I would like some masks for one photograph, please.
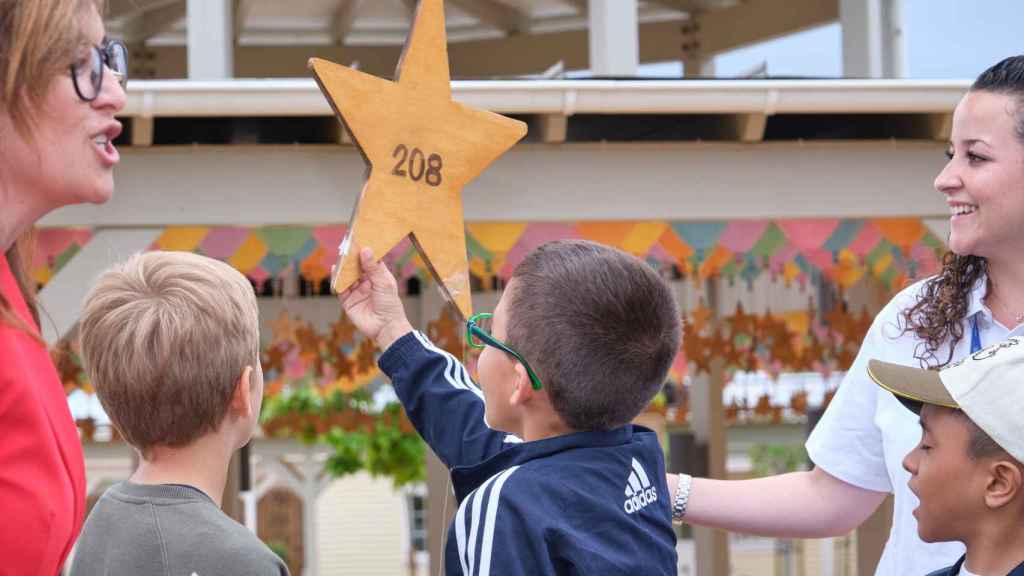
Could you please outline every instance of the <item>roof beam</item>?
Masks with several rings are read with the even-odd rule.
[[[140,12],[142,12],[168,4],[170,0],[107,0],[106,7],[107,17],[110,19],[115,19]]]
[[[567,4],[568,4],[575,8],[579,14],[583,16],[587,16],[589,12],[589,0],[565,0]]]
[[[455,5],[461,10],[478,19],[483,23],[491,25],[511,35],[526,33],[529,29],[529,14],[495,0],[449,0],[451,4]]]
[[[448,47],[452,76],[464,78],[536,74],[550,67],[553,59],[563,60],[566,69],[586,69],[590,66],[588,50],[588,29],[572,30],[450,43]],[[360,62],[360,70],[383,77],[392,77],[401,54],[402,46],[379,46],[298,45],[294,46],[237,46],[235,52],[235,77],[309,77],[305,64],[309,57],[315,56],[338,62]],[[684,54],[680,47],[686,39],[681,30],[681,20],[640,23],[640,62],[656,62],[682,59]],[[150,46],[157,78],[181,78],[187,76],[185,48],[180,46]],[[408,0],[414,7],[416,0]]]
[[[679,11],[689,13],[696,11],[707,9],[706,2],[699,0],[648,0],[651,2],[665,8]]]
[[[346,37],[351,29],[354,22],[356,13],[362,0],[341,0],[333,15],[331,21],[331,34],[336,44],[343,45]]]
[[[686,28],[692,41],[684,42],[684,53],[710,55],[769,40],[839,20],[839,0],[748,0],[735,6],[693,14],[694,25]]]
[[[703,12],[694,19],[701,23],[700,27],[684,26],[688,20],[676,19],[640,24],[640,62],[645,63],[685,58],[690,55],[710,55],[833,22],[839,19],[839,0],[747,0],[740,5]],[[537,74],[549,68],[553,58],[564,60],[566,70],[583,70],[590,67],[588,29],[455,42],[448,45],[453,77],[476,78],[503,75]],[[312,55],[337,61],[358,61],[360,71],[390,78],[401,53],[401,46],[349,46],[298,45],[294,46],[241,46],[236,49],[236,75],[241,78],[306,77],[305,61]],[[157,78],[180,78],[184,76],[184,48],[177,46],[155,46],[150,48],[154,54]],[[772,16],[773,11],[786,12],[786,17]],[[417,0],[405,0],[415,9]]]
[[[143,42],[169,29],[180,20],[186,16],[187,10],[187,0],[172,0],[172,2],[165,5],[149,9],[130,17],[126,22],[123,29],[123,38],[125,43],[130,44]]]

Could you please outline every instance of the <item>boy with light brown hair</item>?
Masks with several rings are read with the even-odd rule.
[[[116,430],[140,455],[140,465],[130,479],[110,487],[96,504],[84,526],[72,570],[72,576],[148,574],[223,575],[287,575],[287,567],[254,535],[220,510],[231,454],[250,441],[258,423],[264,382],[259,357],[259,317],[254,291],[248,280],[226,263],[194,254],[178,252],[151,252],[137,255],[103,273],[85,300],[80,326],[82,356],[89,377]]]
[[[920,499],[920,506],[912,512],[917,519],[919,536],[925,542],[959,541],[966,545],[966,554],[952,566],[934,572],[929,576],[1024,576],[1024,401],[1024,337],[1010,337],[940,371],[926,370],[871,360],[868,373],[878,385],[894,394],[909,409],[919,414],[923,432],[921,441],[904,459],[903,465],[910,474],[909,489]]]

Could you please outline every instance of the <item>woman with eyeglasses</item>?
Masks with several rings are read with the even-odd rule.
[[[31,280],[26,274],[28,237],[36,221],[58,207],[79,203],[104,203],[113,193],[113,169],[120,157],[112,142],[122,130],[115,116],[125,105],[126,53],[122,44],[105,41],[101,16],[102,0],[0,0],[0,253],[0,414],[0,573],[57,575],[80,531],[85,510],[85,485],[83,455],[77,430],[70,414],[63,388],[41,336]]]

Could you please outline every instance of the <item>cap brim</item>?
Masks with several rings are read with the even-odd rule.
[[[872,380],[881,387],[892,393],[910,410],[919,413],[923,404],[929,404],[956,409],[960,407],[952,397],[943,384],[938,371],[916,368],[874,360],[869,360],[868,373]]]

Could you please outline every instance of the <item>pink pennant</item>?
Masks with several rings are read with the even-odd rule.
[[[757,242],[762,237],[770,222],[766,221],[734,221],[729,223],[719,238],[719,244],[733,252],[744,253],[750,250]]]
[[[826,274],[833,269],[835,265],[833,253],[829,250],[822,248],[817,248],[806,250],[802,252],[805,258],[814,266]]]
[[[847,248],[855,254],[863,258],[876,247],[883,237],[880,232],[872,221],[865,222],[858,235],[850,244]]]
[[[672,266],[678,261],[659,244],[653,244],[647,254],[647,258],[653,259],[661,263],[665,266]]]
[[[270,274],[260,266],[258,266],[246,272],[246,275],[250,278],[254,280],[261,285],[265,283],[270,277]]]
[[[36,234],[33,258],[33,267],[48,267],[56,257],[62,254],[73,244],[83,246],[92,238],[92,230],[69,228],[47,228],[38,230]]]
[[[410,238],[406,237],[381,258],[388,266],[393,268],[398,261],[405,259],[408,261],[413,261],[413,257],[411,253],[416,250]]]
[[[251,230],[245,228],[224,226],[212,228],[200,244],[200,251],[205,255],[210,257],[224,260],[229,258],[236,253],[251,232]]]
[[[799,252],[798,248],[792,244],[788,244],[771,257],[770,262],[770,267],[773,272],[777,273],[781,273],[785,263],[791,261]]]
[[[500,273],[502,277],[506,278],[510,277],[515,268],[531,250],[547,242],[560,239],[579,238],[574,226],[561,223],[534,223],[529,225],[520,237],[516,245],[512,247],[507,254],[505,263]]]
[[[835,230],[839,223],[838,219],[796,219],[792,220],[780,220],[776,222],[792,244],[804,251],[820,247],[825,243]]]
[[[320,245],[323,250],[323,259],[321,263],[327,270],[336,263],[338,258],[338,249],[347,229],[347,225],[331,225],[327,226],[321,226],[314,229],[312,235]]]

